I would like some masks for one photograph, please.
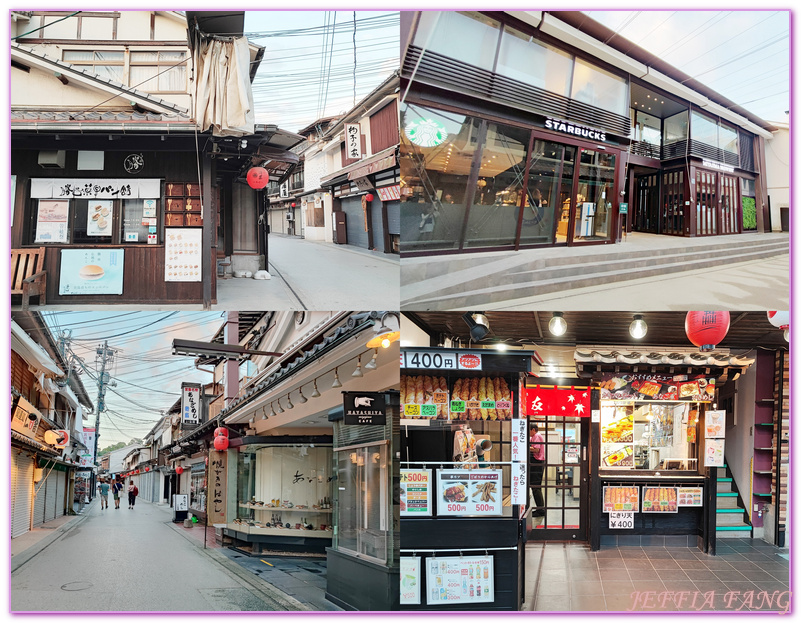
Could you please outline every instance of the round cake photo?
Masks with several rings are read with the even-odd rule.
[[[79,277],[84,280],[97,280],[102,278],[105,274],[103,268],[97,265],[85,265],[79,272]]]

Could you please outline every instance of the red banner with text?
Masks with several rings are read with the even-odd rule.
[[[523,408],[526,415],[534,417],[556,416],[573,417],[590,417],[591,413],[590,403],[591,399],[591,389],[586,387],[582,388],[570,387],[537,386],[523,389]]]

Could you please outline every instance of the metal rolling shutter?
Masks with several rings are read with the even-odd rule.
[[[23,454],[18,455],[12,451],[12,479],[11,483],[12,491],[11,538],[17,537],[29,531],[31,527],[31,508],[34,464],[32,458]]]
[[[57,480],[56,495],[57,505],[55,510],[57,518],[65,515],[65,510],[68,505],[65,501],[67,486],[67,472],[61,472],[57,472]]]
[[[46,484],[45,505],[45,522],[55,519],[58,505],[57,496],[58,482],[58,472],[53,469],[49,471]],[[45,468],[45,473],[49,470]]]
[[[373,241],[374,248],[378,251],[382,252],[385,251],[384,246],[383,212],[384,208],[380,200],[374,200],[371,204],[371,221],[370,225],[372,229]]]
[[[384,203],[387,211],[388,231],[391,234],[400,235],[400,201],[391,201]]]
[[[33,488],[35,497],[33,507],[33,511],[32,526],[35,527],[45,522],[45,511],[47,482],[44,478],[46,474],[47,470],[44,470],[43,474],[43,480],[33,484]]]
[[[368,248],[368,237],[364,227],[364,214],[361,204],[361,196],[356,197],[341,199],[341,206],[347,217],[346,227],[348,244],[364,248]]]

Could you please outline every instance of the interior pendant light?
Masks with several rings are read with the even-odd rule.
[[[313,391],[311,395],[311,398],[316,398],[321,396],[321,395],[317,387],[316,378],[313,383],[313,387],[314,387]]]
[[[287,396],[287,407],[288,409],[292,409],[294,408],[294,404],[291,401],[291,397],[289,393]]]
[[[280,403],[280,398],[276,401],[278,406],[277,411],[277,413],[284,413],[285,410],[282,407]]]
[[[361,367],[361,355],[359,355],[358,358],[357,363],[357,367],[354,372],[353,371],[352,377],[363,377],[363,373]]]
[[[270,417],[274,417],[276,414],[275,410],[274,409],[272,401],[271,403],[271,410]]]
[[[342,387],[342,384],[338,376],[338,368],[335,368],[335,378],[332,384],[332,388],[338,388]]]
[[[634,318],[629,327],[629,332],[632,338],[637,339],[642,339],[647,333],[648,328],[647,324],[644,320],[642,315],[638,314],[634,314]]]
[[[302,404],[307,402],[309,400],[303,395],[302,391],[302,387],[300,387],[299,390],[299,395],[298,402]]]
[[[553,316],[549,322],[549,330],[553,336],[560,336],[564,335],[567,329],[567,324],[563,317],[563,313],[559,312],[554,312]]]
[[[376,362],[378,353],[378,349],[375,349],[374,353],[371,359],[364,367],[365,370],[374,370],[378,367]]]

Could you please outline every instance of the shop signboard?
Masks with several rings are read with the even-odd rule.
[[[400,475],[400,513],[401,517],[423,517],[432,515],[432,470],[426,469],[402,469]]]
[[[202,278],[202,228],[167,228],[165,232],[165,243],[164,247],[165,263],[165,282],[200,282]]]
[[[587,139],[593,141],[606,141],[606,133],[602,130],[581,126],[573,123],[552,118],[546,118],[545,125],[546,129]]]
[[[400,200],[400,184],[395,184],[397,185],[392,185],[378,188],[376,189],[378,193],[380,199],[385,202],[387,201]]]
[[[41,200],[38,202],[37,221],[34,242],[39,243],[43,242],[50,243],[61,243],[68,242],[68,230],[69,200],[48,201]]]
[[[465,516],[470,515],[499,516],[503,514],[502,503],[502,470],[476,469],[444,469],[437,472],[437,511],[439,516]]]
[[[182,494],[173,494],[173,507],[174,511],[188,511],[188,495]]]
[[[527,420],[519,418],[512,418],[512,427],[511,462],[526,462],[528,442],[527,427]]]
[[[378,392],[343,392],[344,425],[386,425],[387,410],[385,394]]]
[[[79,467],[94,467],[94,459],[95,435],[96,431],[94,427],[89,428],[84,426],[83,431],[83,442],[88,450],[84,451],[80,456]]]
[[[544,386],[523,388],[523,409],[525,414],[534,417],[558,416],[575,417],[590,417],[591,390],[587,388]]]
[[[628,214],[628,212],[629,204],[625,202],[621,202],[619,205],[619,213],[622,214]]]
[[[734,167],[720,163],[704,159],[702,159],[702,166],[713,169],[719,171],[731,173],[735,172],[734,171]]]
[[[417,556],[400,556],[400,604],[420,605],[421,601],[421,594],[420,590],[421,582],[421,557]]]
[[[703,507],[703,487],[678,487],[678,507]]]
[[[362,159],[361,140],[361,134],[359,124],[345,124],[345,135],[347,158],[353,160]]]
[[[715,411],[707,411],[705,415],[705,438],[710,439],[721,439],[725,437],[725,432],[726,412],[723,410],[719,410]]]
[[[634,529],[634,512],[610,512],[608,516],[609,518],[609,529]]]
[[[200,423],[200,408],[201,401],[200,399],[201,385],[192,383],[182,383],[182,402],[181,406],[182,422],[185,427],[187,425],[192,426]]]
[[[642,491],[642,513],[678,513],[678,487],[653,487],[643,486]]]
[[[725,441],[724,439],[706,439],[705,467],[722,467],[725,463],[724,459]]]
[[[419,351],[402,351],[400,359],[401,368],[420,368],[436,370],[474,370],[478,371],[482,370],[482,355],[473,353],[446,352],[434,351]]]
[[[124,272],[124,249],[62,249],[59,282],[59,295],[119,295],[123,294]]]
[[[715,379],[699,375],[639,374],[623,374],[607,373],[602,375],[599,385],[602,400],[673,401],[713,402],[715,393]]]
[[[426,562],[426,583],[427,605],[447,605],[491,602],[495,601],[494,588],[493,556],[482,556],[464,557],[457,557],[429,557]]]
[[[526,504],[527,478],[527,467],[525,463],[513,463],[511,471],[511,484],[512,504],[523,506]]]
[[[209,450],[208,467],[209,471],[208,480],[209,490],[211,495],[207,500],[207,507],[208,519],[207,524],[226,523],[227,491],[227,459],[226,452],[221,452],[214,450]]]
[[[66,199],[73,198],[114,199],[158,199],[161,195],[161,179],[146,179],[74,178],[31,178],[31,198],[40,199]]]
[[[639,487],[635,486],[603,486],[603,513],[624,512],[639,512]]]

